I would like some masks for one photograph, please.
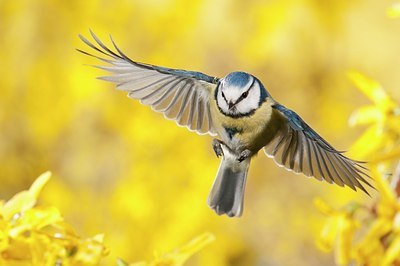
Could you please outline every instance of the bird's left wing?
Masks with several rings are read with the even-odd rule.
[[[302,173],[308,176],[312,176],[320,180],[325,180],[330,183],[335,183],[341,186],[347,185],[355,191],[357,187],[368,194],[363,185],[364,184],[372,187],[366,179],[370,176],[364,171],[367,170],[361,163],[348,158],[334,148],[301,119],[295,112],[279,104],[272,105],[272,107],[280,118],[281,123],[280,128],[274,138],[264,149],[266,155],[273,158],[277,164],[297,173]]]
[[[97,36],[91,30],[90,32],[97,46],[79,34],[80,39],[89,46],[107,58],[100,57],[78,49],[77,50],[85,54],[111,64],[110,66],[96,66],[96,67],[113,73],[109,76],[100,77],[100,79],[112,82],[117,84],[117,89],[127,91],[130,98],[137,99],[143,104],[151,106],[154,111],[164,113],[165,117],[176,121],[178,125],[185,126],[190,130],[202,134],[216,135],[210,111],[210,98],[219,80],[218,78],[209,76],[199,72],[173,69],[136,62],[127,57],[115,44],[112,38],[110,37],[116,51],[113,51],[103,44]]]

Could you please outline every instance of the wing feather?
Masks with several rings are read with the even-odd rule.
[[[189,88],[186,89],[186,94],[182,100],[182,103],[178,114],[176,118],[176,121],[177,119],[179,125],[183,125],[185,124],[189,126],[190,126],[190,123],[184,122],[187,118],[185,114],[190,107],[191,103],[191,100],[194,93],[194,90],[189,87]]]
[[[193,127],[195,123],[197,125],[197,123],[198,122],[194,123],[195,119],[195,114],[197,106],[199,102],[197,101],[193,101],[189,104],[191,105],[188,107],[189,112],[188,113],[187,123],[189,126],[189,128],[193,130],[194,127]]]
[[[94,66],[100,69],[110,72],[111,75],[99,77],[99,79],[115,83],[118,90],[127,91],[130,98],[137,99],[143,104],[151,106],[153,110],[163,113],[167,118],[176,120],[177,124],[185,127],[200,134],[205,134],[216,135],[216,133],[211,116],[209,100],[213,97],[216,86],[220,79],[199,72],[174,69],[136,62],[132,60],[120,50],[110,35],[114,51],[106,46],[92,31],[89,31],[94,41],[93,43],[81,35],[78,36],[83,42],[96,52],[100,53],[100,57],[79,49],[76,49],[82,53],[93,57],[110,64],[110,66]]]
[[[198,117],[197,118],[197,123],[196,128],[200,129],[200,131],[202,131],[204,118],[204,107],[203,100],[201,97],[197,103],[197,112],[196,112]]]
[[[308,176],[312,176],[319,180],[324,180],[330,183],[334,183],[340,186],[347,186],[354,190],[358,188],[368,194],[364,185],[374,188],[366,179],[371,177],[366,173],[367,168],[358,161],[353,160],[345,156],[342,152],[335,149],[302,120],[296,113],[276,103],[273,108],[280,115],[283,125],[274,140],[263,148],[268,157],[273,157],[276,163],[284,167],[297,173],[302,173]]]
[[[324,178],[324,173],[323,173],[319,157],[319,150],[316,146],[315,142],[311,140],[307,140],[311,143],[310,144],[312,156],[312,161],[317,167],[312,171],[316,174],[313,176],[319,180],[323,180]],[[325,179],[328,183],[332,183],[332,180],[328,177],[326,175]]]
[[[281,165],[282,165],[286,166],[287,164],[286,162],[291,148],[293,137],[293,135],[296,133],[292,131],[290,131],[290,136],[289,138],[285,140],[285,144],[282,149],[282,155],[279,157],[281,158],[280,161]]]
[[[297,155],[298,151],[298,133],[299,132],[295,131],[293,137],[292,136],[293,144],[291,144],[291,151],[290,155],[289,168],[293,169],[294,172],[298,171],[297,165],[298,167],[298,163],[296,160]]]
[[[304,162],[308,165],[310,173],[309,177],[310,176],[315,176],[314,172],[313,167],[311,156],[312,156],[313,152],[310,142],[311,141],[307,139],[305,135],[304,136],[304,137],[307,148],[308,154],[307,152],[307,157],[304,157]],[[319,179],[318,177],[317,179]]]

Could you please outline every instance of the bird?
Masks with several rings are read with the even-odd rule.
[[[79,34],[79,38],[92,49],[92,53],[77,49],[81,53],[94,57],[108,64],[94,66],[112,74],[100,77],[99,79],[115,83],[117,89],[127,92],[129,98],[139,100],[142,104],[150,106],[154,111],[163,113],[166,118],[175,120],[177,124],[201,135],[207,134],[213,137],[212,147],[217,157],[222,157],[207,203],[219,216],[224,214],[230,217],[240,217],[243,212],[245,186],[251,159],[261,150],[279,166],[291,171],[341,186],[346,186],[356,191],[359,189],[370,195],[364,186],[375,188],[369,181],[368,168],[360,161],[353,160],[345,156],[343,151],[338,151],[307,124],[298,114],[275,101],[259,79],[248,73],[240,71],[232,72],[221,78],[210,76],[201,72],[170,68],[137,62],[131,59],[120,50],[111,36],[110,38],[113,48],[107,47],[90,29],[91,41]]]

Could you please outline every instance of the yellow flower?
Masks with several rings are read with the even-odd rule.
[[[400,158],[399,137],[400,139],[400,107],[386,92],[378,82],[368,78],[357,72],[352,71],[348,73],[350,79],[360,91],[364,93],[374,104],[362,107],[355,111],[351,116],[349,120],[350,125],[369,125],[369,127],[366,131],[356,142],[350,150],[357,153],[357,157],[364,157],[373,156],[374,161],[383,160],[379,158],[384,152],[386,155],[385,159],[399,158]],[[392,151],[389,158],[388,158],[387,151]],[[374,155],[378,152],[378,158]]]
[[[191,256],[203,248],[210,243],[215,240],[215,236],[209,233],[205,233],[199,236],[192,240],[184,246],[178,249],[173,252],[165,254],[160,257],[154,259],[153,261],[149,262],[142,261],[131,264],[127,264],[121,260],[118,261],[118,266],[176,266],[180,266],[184,264]]]
[[[376,206],[377,212],[378,217],[388,217],[389,219],[393,219],[396,213],[396,212],[400,211],[400,205],[398,197],[390,186],[388,182],[381,173],[380,173],[375,165],[371,164],[370,169],[372,176],[375,181],[376,187],[380,194],[380,199]]]
[[[374,102],[379,109],[377,110],[388,110],[393,109],[397,104],[388,96],[386,92],[382,87],[380,83],[374,80],[370,79],[366,77],[360,73],[355,71],[348,72],[348,76],[358,89],[366,95],[370,100]]]
[[[395,262],[400,262],[400,235],[397,235],[395,239],[393,241],[388,248],[382,261],[382,266],[387,266],[394,265]]]
[[[353,213],[358,207],[358,205],[350,204],[342,210],[336,210],[332,208],[320,199],[315,199],[314,203],[317,209],[322,213],[328,216],[327,220],[325,223],[317,240],[317,246],[324,251],[331,251],[333,248],[335,252],[335,260],[338,265],[347,265],[351,259],[351,247],[354,234],[359,225],[358,221],[353,218]]]
[[[102,257],[108,254],[108,250],[104,248],[103,242],[104,240],[104,234],[100,234],[88,239],[80,240],[79,244],[76,249],[77,251],[76,255],[73,256],[73,261],[72,265],[97,265]]]
[[[4,217],[6,220],[10,220],[13,216],[30,209],[36,204],[37,197],[44,186],[50,178],[51,174],[50,172],[46,172],[39,176],[36,180],[31,186],[29,190],[21,192],[17,194],[3,205],[0,205],[0,215]]]
[[[379,264],[384,253],[384,247],[380,239],[387,234],[391,229],[391,223],[389,219],[383,218],[377,218],[369,227],[367,232],[360,242],[356,245],[355,245],[353,253],[356,260],[360,265],[366,264],[367,265],[379,265]]]
[[[329,247],[328,251],[334,248],[336,263],[340,265],[345,265],[349,263],[350,259],[354,259],[358,265],[382,265],[386,266],[393,265],[400,255],[400,199],[374,164],[370,167],[372,176],[376,182],[377,189],[380,193],[379,200],[372,209],[367,209],[368,219],[364,218],[363,227],[358,234],[358,239],[352,243],[352,237],[361,221],[355,219],[353,213],[357,208],[351,206],[340,211],[332,209],[320,200],[316,200],[316,205],[318,209],[328,217],[324,227],[321,232],[320,240],[324,245],[319,244],[320,247]]]
[[[395,187],[390,187],[388,180],[389,175],[384,175],[385,170],[383,166],[382,162],[389,162],[400,157],[400,147],[399,143],[400,135],[400,107],[383,89],[379,83],[373,80],[369,79],[357,72],[350,72],[349,76],[358,89],[374,102],[374,105],[363,107],[354,112],[350,119],[350,124],[355,125],[369,125],[369,127],[353,146],[353,150],[359,153],[359,156],[368,156],[371,158],[369,167],[379,193],[379,199],[374,205],[369,214],[370,223],[366,224],[363,231],[365,232],[356,245],[352,246],[352,253],[355,260],[359,265],[382,265],[387,266],[396,264],[400,255],[400,235],[399,231],[400,215],[400,196],[397,192]],[[395,8],[390,11],[395,13]]]
[[[35,206],[39,195],[41,191],[50,178],[50,172],[46,172],[36,179],[29,190],[23,191],[17,194],[6,202],[0,201],[0,265],[42,265],[97,265],[100,259],[108,253],[103,244],[103,236],[99,235],[88,239],[82,239],[78,237],[68,224],[65,223],[58,209],[54,207],[41,207]]]

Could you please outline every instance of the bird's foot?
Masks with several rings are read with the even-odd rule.
[[[213,149],[217,157],[223,156],[224,155],[223,150],[221,146],[222,145],[223,145],[225,144],[221,141],[217,139],[213,139],[212,145],[213,147]]]
[[[239,155],[237,158],[238,161],[241,162],[250,157],[252,153],[251,152],[250,150],[246,149],[247,150],[243,150]]]

